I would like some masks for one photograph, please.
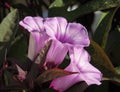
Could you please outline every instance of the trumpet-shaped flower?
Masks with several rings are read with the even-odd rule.
[[[89,45],[90,41],[89,40],[87,31],[85,27],[80,24],[76,23],[69,23],[63,18],[59,17],[56,17],[52,18],[46,18],[44,22],[45,32],[46,30],[47,36],[48,34],[53,41],[52,45],[47,55],[47,60],[45,61],[50,60],[49,62],[54,62],[55,65],[59,65],[63,60],[67,53],[71,48],[76,47],[82,48]]]
[[[21,25],[25,28],[33,35],[35,42],[35,55],[39,52],[44,45],[46,41],[51,40],[52,40],[52,43],[48,52],[46,58],[44,66],[48,68],[45,69],[49,69],[53,67],[57,67],[62,62],[68,52],[71,60],[70,64],[64,69],[73,72],[78,72],[75,74],[70,75],[63,77],[57,78],[53,80],[50,86],[51,87],[61,92],[64,91],[76,83],[81,81],[85,81],[88,85],[93,84],[100,84],[101,76],[101,72],[94,67],[89,63],[90,59],[90,57],[88,53],[84,50],[84,47],[89,46],[90,43],[88,35],[86,28],[82,25],[77,23],[68,23],[65,18],[59,17],[47,18],[43,19],[40,17],[27,17],[22,21],[20,22],[20,26]],[[60,85],[64,82],[65,85]]]
[[[67,23],[67,21],[63,18],[59,17],[49,18],[44,19],[40,17],[27,17],[22,21],[20,23],[21,27],[22,26],[30,32],[34,38],[35,44],[35,54],[34,56],[38,55],[37,54],[41,49],[44,45],[47,40],[52,39],[52,44],[49,50],[46,58],[46,62],[50,62],[54,63],[55,66],[60,64],[62,62],[68,51],[71,47],[79,47],[81,48],[89,45],[90,41],[89,40],[87,31],[85,27],[80,24],[76,23]]]
[[[82,48],[74,48],[74,50],[70,52],[71,64],[70,62],[69,66],[66,67],[65,70],[73,72],[77,72],[77,73],[63,77],[57,78],[54,80],[52,82],[50,86],[51,87],[59,92],[63,92],[64,91],[75,84],[81,81],[85,81],[88,85],[95,84],[99,85],[101,84],[100,82],[102,75],[99,70],[94,67],[89,63],[90,59],[90,57],[88,53]],[[62,84],[63,84],[64,82],[64,85],[59,85]]]
[[[30,53],[30,54],[33,53],[35,55],[32,58],[30,57],[31,59],[34,59],[35,56],[39,53],[40,50],[41,50],[41,48],[43,47],[47,39],[48,39],[48,36],[44,32],[43,18],[40,17],[35,17],[34,18],[30,16],[26,17],[23,21],[20,21],[20,23],[18,23],[30,32],[33,38],[34,38],[34,46],[33,46],[34,48],[33,48],[34,50],[32,50],[33,52],[31,52],[31,49],[30,52],[27,53]],[[33,45],[33,44],[30,44],[30,45]]]

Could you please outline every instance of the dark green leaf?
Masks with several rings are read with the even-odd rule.
[[[87,92],[110,92],[109,87],[110,87],[109,82],[110,81],[102,81],[101,85],[97,86],[99,85],[94,85],[88,86],[88,88],[84,91]]]
[[[74,73],[70,72],[57,68],[52,68],[54,69],[47,70],[40,75],[39,76],[36,80],[36,81],[39,85],[46,82],[54,79],[60,77],[72,74]]]
[[[63,61],[59,66],[60,69],[65,69],[70,63],[70,59],[68,55],[67,54]]]
[[[112,30],[109,34],[109,36],[106,48],[106,50],[105,48],[106,52],[111,60],[114,66],[116,67],[120,65],[120,32],[117,30]]]
[[[82,16],[86,14],[100,10],[108,9],[111,8],[116,7],[120,5],[120,0],[92,0],[88,1],[88,2],[84,4],[79,6],[80,7],[76,9],[76,10],[68,12],[67,9],[69,7],[63,6],[65,7],[58,7],[52,8],[52,6],[49,12],[49,16],[62,16],[66,18],[70,21],[72,21],[79,17],[80,16]]]
[[[28,48],[27,47],[27,38],[22,35],[19,35],[19,37],[17,37],[13,40],[16,40],[11,46],[8,53],[8,57],[13,57],[22,62],[23,60],[25,62],[26,61],[26,57],[27,53],[26,53]],[[17,40],[17,38],[18,38],[18,39]]]
[[[118,8],[114,8],[103,12],[103,13],[101,17],[100,21],[94,35],[94,40],[101,45],[103,49],[105,49],[108,37],[109,32],[111,28],[113,17],[115,13]]]
[[[84,92],[87,87],[88,87],[87,83],[83,82],[79,82],[81,83],[78,83],[73,86],[66,91],[64,92],[75,92],[73,91],[78,92]]]

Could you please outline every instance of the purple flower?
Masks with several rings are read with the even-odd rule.
[[[44,23],[46,31],[46,32],[52,39],[56,40],[66,46],[66,45],[68,46],[72,46],[72,47],[76,46],[81,47],[89,46],[90,40],[89,42],[88,34],[86,29],[83,25],[76,23],[69,23],[63,18],[59,17],[56,17],[52,18],[46,18]]]
[[[63,18],[59,17],[56,17],[52,18],[46,18],[44,22],[45,32],[46,30],[47,36],[48,34],[53,41],[52,46],[51,46],[49,51],[47,55],[47,60],[45,61],[50,60],[49,62],[51,62],[55,64],[55,65],[59,65],[62,62],[66,55],[69,50],[71,50],[71,48],[76,47],[82,48],[89,45],[90,41],[89,40],[87,31],[85,27],[80,24],[76,23],[69,23]]]
[[[39,52],[46,42],[47,41],[52,39],[52,43],[48,52],[46,58],[44,66],[47,68],[45,69],[50,69],[54,67],[58,67],[59,63],[60,65],[68,52],[71,60],[70,64],[64,69],[73,72],[78,72],[78,73],[70,75],[63,77],[57,78],[53,80],[50,86],[51,87],[60,92],[64,91],[76,83],[81,81],[85,81],[88,85],[93,84],[100,84],[101,77],[101,72],[94,67],[89,63],[90,59],[90,57],[88,53],[84,50],[84,47],[89,46],[90,43],[88,35],[86,28],[82,25],[77,23],[68,23],[65,19],[61,17],[57,17],[49,18],[44,19],[40,17],[27,17],[22,21],[19,23],[30,32],[34,38],[35,44],[35,55]],[[59,85],[63,83],[64,81],[64,85]]]
[[[29,50],[28,55],[29,58],[33,60],[34,58],[40,51],[46,42],[48,38],[49,37],[45,34],[43,22],[43,18],[39,17],[32,17],[30,16],[26,17],[22,22],[21,20],[19,24],[29,31],[30,32],[32,36],[30,36],[34,38],[34,44],[33,43],[33,41],[32,43],[31,41],[29,46],[33,45],[35,45],[36,46],[32,46],[35,48]],[[33,53],[33,56],[30,55]]]
[[[63,77],[57,78],[54,80],[52,82],[50,86],[51,87],[59,92],[62,92],[69,88],[75,84],[81,81],[85,81],[88,85],[95,84],[99,85],[102,83],[100,83],[102,75],[99,70],[94,67],[89,63],[90,59],[90,57],[88,53],[82,48],[73,48],[75,49],[70,52],[71,64],[70,62],[69,66],[66,67],[65,70],[75,72],[79,72],[77,73]],[[64,85],[59,85],[62,84],[63,84],[64,82]]]

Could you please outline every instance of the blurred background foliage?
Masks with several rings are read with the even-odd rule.
[[[14,87],[19,88],[23,88],[19,85],[14,86],[12,85],[8,86],[14,81],[11,79],[7,81],[4,83],[2,79],[7,79],[11,78],[11,77],[13,73],[11,68],[7,69],[5,69],[5,64],[9,62],[9,66],[16,64],[20,66],[25,70],[27,66],[28,67],[30,66],[25,63],[28,61],[27,54],[29,37],[29,33],[19,26],[19,21],[23,19],[26,16],[40,16],[45,18],[46,17],[52,17],[59,16],[64,17],[70,22],[77,22],[83,24],[87,29],[89,33],[89,36],[91,40],[91,45],[87,48],[86,49],[90,54],[92,58],[91,63],[99,69],[100,69],[103,74],[103,78],[102,83],[100,86],[93,85],[86,88],[86,84],[84,83],[77,84],[70,88],[67,92],[83,92],[83,89],[85,89],[85,92],[119,92],[120,88],[120,7],[119,9],[120,4],[120,0],[0,0],[0,23],[1,21],[0,28],[0,90],[5,90],[2,92],[9,92],[3,87],[7,85],[7,89],[12,90]],[[53,92],[53,90],[49,89],[46,88],[47,83],[44,83],[41,89],[41,92]],[[4,76],[2,75],[4,72]],[[14,91],[9,91],[12,92]],[[21,91],[16,91],[19,92]]]

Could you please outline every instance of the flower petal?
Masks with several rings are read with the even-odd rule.
[[[46,18],[44,23],[47,34],[54,39],[56,39],[61,42],[64,43],[66,43],[82,47],[88,46],[90,43],[88,35],[86,28],[82,25],[77,23],[67,23],[67,22],[64,18],[60,17],[56,17],[52,18]]]
[[[34,31],[38,31],[39,32],[43,30],[43,18],[39,17],[35,17],[27,16],[29,17],[25,17],[22,21],[21,20],[19,24],[29,31],[30,32]]]
[[[44,23],[47,34],[54,39],[59,39],[57,40],[61,39],[62,36],[64,36],[67,24],[67,23],[66,19],[65,19],[61,17],[55,17],[53,18],[46,18]]]
[[[102,75],[100,71],[89,63],[90,59],[90,57],[86,50],[83,49],[85,48],[75,48],[73,49],[75,50],[70,52],[71,64],[65,69],[68,70],[72,70],[72,72],[74,72],[77,70],[73,70],[73,65],[74,63],[79,70],[80,76],[79,74],[80,79],[85,80],[88,85],[93,84],[97,84],[98,85],[102,83],[100,83],[102,76]],[[78,70],[77,71],[78,73]]]
[[[72,47],[74,48],[69,50],[69,55],[72,63],[73,61],[75,64],[79,64],[80,67],[81,65],[81,67],[85,65],[85,63],[90,61],[90,56],[87,51],[83,48]]]
[[[89,63],[87,61],[84,66],[85,67],[81,67],[78,65],[73,64],[75,63],[71,63],[65,70],[73,72],[79,72],[79,74],[77,74],[78,82],[83,81],[85,81],[88,85],[95,84],[99,85],[102,83],[100,83],[102,76],[101,72]]]
[[[71,48],[70,55],[71,61],[69,65],[65,68],[65,70],[73,72],[77,72],[76,74],[72,74],[67,76],[54,79],[51,83],[50,87],[51,87],[56,90],[60,92],[63,92],[64,91],[75,84],[79,82],[84,81],[89,85],[94,84],[100,85],[102,83],[100,83],[102,76],[101,72],[89,63],[90,59],[90,57],[88,53],[86,53],[88,52],[83,49],[85,48],[75,48],[72,50]],[[63,83],[64,81],[64,85],[60,85]]]
[[[28,53],[28,57],[30,60],[34,60],[35,56],[35,48],[34,39],[32,35],[30,34],[29,40]]]
[[[76,23],[69,23],[66,30],[65,37],[67,37],[63,39],[67,41],[66,42],[68,41],[72,44],[77,46],[86,47],[84,46],[89,46],[90,43],[87,30],[83,25]]]
[[[83,81],[84,80],[88,85],[95,84],[100,85],[101,84],[100,80],[101,82],[102,75],[100,71],[89,63],[86,63],[86,66],[82,68],[80,68],[80,71],[81,75],[79,75]],[[83,73],[83,74],[82,75],[82,73]]]
[[[78,72],[78,73],[69,75],[67,76],[61,77],[54,79],[51,83],[50,88],[52,88],[57,91],[59,92],[63,92],[75,84],[81,81],[82,81],[84,80],[80,79],[81,78],[77,76],[79,76],[79,70],[73,62],[71,63],[70,64],[65,70],[73,72]],[[61,84],[65,83],[64,84],[64,85]]]
[[[48,40],[48,36],[46,34],[42,34],[38,32],[32,32],[31,34],[32,34],[33,38],[34,38],[34,42],[33,42],[35,47],[33,48],[34,49],[34,58],[40,51]],[[30,44],[31,42],[29,42],[29,45],[32,45]],[[28,53],[28,54],[30,54]],[[33,41],[33,40],[32,41]],[[31,48],[30,48],[31,49]],[[33,59],[32,60],[33,60]]]
[[[48,63],[54,63],[54,65],[58,66],[63,60],[66,55],[68,51],[68,50],[67,46],[66,46],[59,42],[55,40],[53,40],[50,48],[47,55],[46,59],[46,63],[50,62]]]
[[[82,78],[78,76],[80,75],[79,70],[74,63],[70,63],[70,64],[65,70],[69,71],[76,72],[76,74],[72,74],[67,76],[57,78],[52,81],[50,87],[58,91],[59,92],[63,92],[74,85],[75,84],[84,80],[80,79]],[[64,85],[60,85],[63,84],[64,83]],[[77,72],[78,72],[78,73],[77,74]]]
[[[78,74],[71,74],[73,75],[64,76],[66,77],[61,77],[54,79],[51,83],[50,88],[52,88],[58,92],[63,92],[75,84],[79,82],[80,82],[78,76],[77,78]]]
[[[38,17],[33,17],[27,16],[29,17],[26,17],[22,20],[24,21],[20,21],[20,25],[22,26],[29,31],[32,35],[34,39],[34,42],[29,42],[29,45],[31,45],[31,43],[34,43],[35,48],[34,46],[33,50],[34,48],[34,56],[31,56],[30,53],[32,51],[28,50],[29,52],[28,51],[28,56],[30,56],[30,59],[34,60],[32,59],[38,54],[41,49],[45,44],[45,43],[48,38],[48,37],[44,30],[43,19],[44,18]]]

